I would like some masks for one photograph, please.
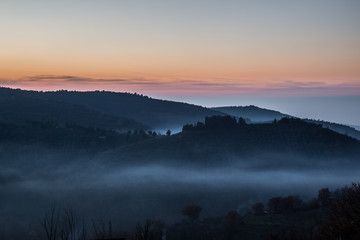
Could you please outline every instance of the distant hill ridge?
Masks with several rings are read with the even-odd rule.
[[[79,147],[97,152],[106,149],[110,149],[109,154],[115,161],[132,160],[141,162],[150,159],[161,159],[169,161],[176,160],[207,162],[217,162],[230,157],[241,159],[250,155],[275,154],[283,154],[294,153],[307,156],[319,157],[323,159],[338,158],[357,158],[360,153],[360,141],[350,137],[325,128],[317,124],[307,122],[303,120],[294,118],[286,118],[270,123],[247,124],[244,120],[229,116],[213,116],[205,118],[205,122],[184,125],[182,132],[168,136],[155,134],[151,131],[129,132],[124,134],[99,128],[87,128],[76,125],[59,125],[52,123],[26,122],[21,125],[0,123],[0,143],[28,145],[35,144],[57,147]]]
[[[200,122],[194,125],[189,124],[184,126],[183,131],[168,137],[164,136],[120,147],[109,154],[115,159],[156,159],[176,159],[181,161],[187,159],[193,161],[217,162],[222,159],[230,158],[241,159],[251,155],[274,154],[290,154],[288,153],[317,157],[324,159],[348,157],[353,158],[360,153],[360,141],[325,128],[317,124],[307,122],[300,119],[292,118],[285,118],[271,123],[247,124],[243,119],[237,120],[229,116],[214,116],[212,117],[207,117],[204,122]],[[292,157],[288,157],[291,162]]]
[[[278,120],[285,117],[290,117],[290,115],[284,114],[280,112],[272,110],[262,108],[252,105],[248,106],[232,106],[216,107],[210,108],[236,117],[241,117],[245,119],[248,119],[253,122],[267,122],[276,119]]]
[[[306,121],[310,123],[314,123],[322,125],[325,128],[327,128],[339,133],[352,137],[356,139],[360,140],[360,131],[352,127],[346,125],[335,123],[319,120],[308,119],[304,119],[304,121]]]
[[[224,113],[203,107],[190,104],[163,100],[155,99],[145,96],[137,94],[123,93],[103,91],[92,91],[88,92],[66,91],[44,92],[17,90],[6,88],[2,88],[0,94],[6,92],[22,96],[33,97],[54,101],[81,105],[96,111],[116,117],[125,117],[133,120],[156,129],[162,128],[163,129],[175,127],[180,127],[187,123],[194,123],[203,119],[207,116],[218,115],[225,115]]]
[[[66,124],[76,124],[84,126],[100,127],[107,129],[112,129],[120,131],[125,131],[139,129],[149,129],[150,127],[130,119],[123,117],[112,116],[89,108],[85,106],[77,104],[57,101],[40,97],[42,94],[29,94],[30,92],[25,91],[0,88],[0,122],[6,123],[19,124],[29,121],[44,122],[52,122]]]
[[[232,116],[239,117],[246,119],[248,123],[255,122],[270,122],[275,119],[279,120],[285,117],[295,117],[293,116],[276,111],[262,108],[255,106],[252,105],[248,106],[238,106],[216,107],[211,109],[217,110],[223,112]],[[360,140],[360,131],[352,127],[346,125],[319,120],[307,119],[303,119],[310,123],[314,123],[322,125],[325,128],[327,128],[339,133],[347,135]]]
[[[244,118],[249,123],[268,122],[291,116],[277,111],[261,108],[254,106],[232,106],[209,108],[186,103],[155,99],[138,94],[123,93],[104,91],[91,91],[87,92],[69,91],[64,90],[47,92],[37,91],[27,91],[18,89],[4,88],[0,88],[0,121],[14,123],[25,120],[48,122],[55,121],[61,123],[67,123],[111,129],[122,131],[141,129],[145,130],[150,129],[154,130],[181,129],[182,125],[195,123],[201,121],[206,117],[216,115],[221,116],[230,115],[239,118]],[[306,119],[307,121],[320,124],[324,127],[355,138],[360,140],[360,132],[354,128],[344,125],[323,121]]]

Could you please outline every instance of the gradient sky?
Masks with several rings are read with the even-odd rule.
[[[180,100],[190,102],[194,100],[203,105],[242,105],[252,99],[260,106],[267,106],[270,101],[302,102],[305,107],[309,104],[308,99],[324,99],[319,118],[360,125],[359,97],[360,93],[360,1],[356,0],[240,1],[191,0],[113,1],[99,1],[0,0],[0,85],[27,89],[48,90],[64,89],[87,90],[99,89],[142,93],[150,96]],[[348,99],[336,110],[333,103],[334,99]],[[353,107],[346,114],[340,111],[344,105]],[[280,103],[273,109],[286,110]],[[343,118],[333,118],[341,113]],[[295,115],[303,115],[297,112],[294,104]]]

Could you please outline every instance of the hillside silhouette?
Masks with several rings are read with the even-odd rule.
[[[285,117],[290,117],[292,116],[276,111],[267,109],[256,107],[258,106],[249,105],[251,106],[230,106],[218,107],[210,108],[224,113],[233,116],[240,118],[239,117],[246,119],[247,119],[252,122],[267,122],[276,119],[278,120]]]
[[[285,118],[271,123],[255,124],[248,124],[242,119],[237,120],[229,116],[215,116],[211,117],[207,117],[204,122],[200,122],[194,125],[188,124],[183,127],[183,131],[168,137],[161,137],[152,139],[121,147],[113,153],[114,158],[123,159],[133,158],[140,159],[170,159],[187,160],[201,163],[202,162],[220,161],[229,158],[243,158],[247,156],[275,153],[286,154],[299,154],[305,156],[322,158],[351,157],[358,156],[360,148],[360,142],[357,140],[348,136],[340,134],[329,129],[324,128],[320,125],[306,122],[300,119],[290,118]]]
[[[82,149],[97,152],[117,147],[123,145],[129,144],[156,136],[149,132],[135,130],[133,133],[120,133],[102,128],[84,127],[84,126],[69,124],[60,124],[53,122],[42,122],[26,121],[25,123],[19,124],[0,123],[0,144],[40,145],[39,146],[64,149],[68,148],[75,149]]]
[[[226,115],[220,112],[199,106],[183,103],[170,101],[160,100],[137,94],[111,92],[105,91],[94,91],[88,92],[64,91],[45,92],[17,90],[6,88],[0,88],[0,95],[6,94],[11,95],[15,98],[20,97],[30,97],[40,99],[44,101],[52,101],[64,103],[80,105],[87,108],[115,117],[123,117],[131,119],[153,128],[162,128],[162,129],[182,126],[187,123],[194,123],[202,119],[207,116],[216,115]]]
[[[79,147],[93,151],[101,151],[105,149],[113,149],[110,154],[116,159],[130,159],[141,162],[147,159],[173,159],[202,162],[220,161],[218,159],[225,159],[230,156],[247,156],[270,153],[297,153],[305,156],[326,158],[358,156],[360,149],[360,142],[354,138],[335,132],[320,125],[293,118],[285,118],[271,123],[253,124],[247,124],[243,118],[238,119],[228,116],[206,117],[204,122],[184,125],[182,132],[172,135],[159,135],[151,131],[138,131],[121,133],[101,128],[84,127],[79,125],[35,122],[28,121],[21,124],[0,124],[0,142],[8,143],[32,144],[37,143],[54,147]]]
[[[279,120],[285,117],[295,117],[293,116],[276,111],[268,109],[261,108],[256,106],[251,105],[249,106],[239,106],[217,107],[211,109],[213,109],[227,114],[239,118],[244,118],[247,122],[251,123],[266,122],[270,122],[275,119]],[[347,125],[330,122],[322,120],[304,119],[308,122],[317,124],[321,125],[325,128],[327,128],[339,133],[347,135],[360,140],[360,131],[353,127]]]
[[[0,88],[0,122],[4,123],[19,124],[26,122],[24,121],[47,122],[52,122],[62,124],[75,124],[85,126],[98,127],[120,131],[137,130],[143,129],[145,130],[150,128],[150,127],[130,119],[106,114],[78,104],[51,100],[39,97],[42,93],[38,92],[33,94],[23,91],[4,88]]]
[[[183,125],[203,121],[204,117],[219,115],[223,116],[228,115],[245,119],[248,123],[271,122],[275,119],[279,119],[292,116],[273,110],[265,109],[254,106],[233,106],[225,107],[207,108],[185,103],[155,99],[138,94],[122,93],[103,91],[80,92],[74,91],[60,91],[50,92],[26,91],[18,89],[0,88],[0,122],[7,123],[17,123],[25,121],[50,122],[64,123],[80,125],[86,127],[90,126],[116,130],[124,132],[128,130],[148,130],[148,129],[165,132],[168,129],[180,130]],[[353,128],[346,125],[311,119],[305,119],[309,122],[319,124],[334,131],[353,137],[360,140],[360,132]]]
[[[321,125],[325,128],[327,128],[337,132],[357,139],[360,140],[360,131],[359,131],[353,127],[341,124],[334,123],[326,121],[321,120],[305,119],[304,120],[310,123],[320,124]]]

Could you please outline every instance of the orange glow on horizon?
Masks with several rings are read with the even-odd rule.
[[[360,21],[358,11],[360,4],[355,2],[329,3],[328,4],[295,2],[290,4],[276,4],[266,1],[261,4],[256,4],[251,1],[232,1],[226,4],[217,1],[205,3],[181,1],[167,5],[160,1],[144,2],[132,1],[125,3],[121,1],[97,2],[86,4],[63,1],[56,1],[37,3],[10,1],[0,4],[0,27],[2,34],[0,44],[0,84],[4,86],[53,90],[59,89],[133,91],[146,93],[197,94],[260,94],[268,92],[279,94],[323,94],[360,94],[358,86],[360,82]],[[72,80],[67,79],[36,77],[36,76],[74,76]],[[282,92],[280,90],[290,88],[294,91]]]

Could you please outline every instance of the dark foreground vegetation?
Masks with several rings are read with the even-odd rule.
[[[37,225],[36,231],[31,232],[29,239],[59,240],[116,240],[124,239],[135,240],[201,240],[205,239],[232,240],[250,239],[287,240],[337,239],[350,240],[360,239],[360,183],[353,183],[352,185],[330,192],[328,188],[324,188],[318,191],[318,196],[307,202],[302,201],[298,196],[276,197],[269,199],[267,203],[257,202],[244,215],[235,210],[230,211],[221,217],[200,218],[202,207],[195,204],[190,204],[179,209],[184,217],[182,221],[175,224],[168,225],[160,219],[156,220],[149,219],[144,222],[139,222],[134,229],[123,229],[119,226],[113,225],[111,219],[94,219],[89,222],[76,215],[76,209],[67,208],[61,209],[55,204],[48,208]]]
[[[169,227],[168,231],[167,239],[226,239],[230,240],[241,239],[271,239],[286,240],[335,239],[360,239],[360,183],[353,183],[352,185],[330,192],[328,188],[324,188],[318,191],[318,197],[308,202],[303,202],[298,196],[276,197],[269,199],[266,205],[261,202],[255,203],[250,211],[243,215],[234,210],[229,212],[222,217],[204,219],[196,221],[184,221]]]

